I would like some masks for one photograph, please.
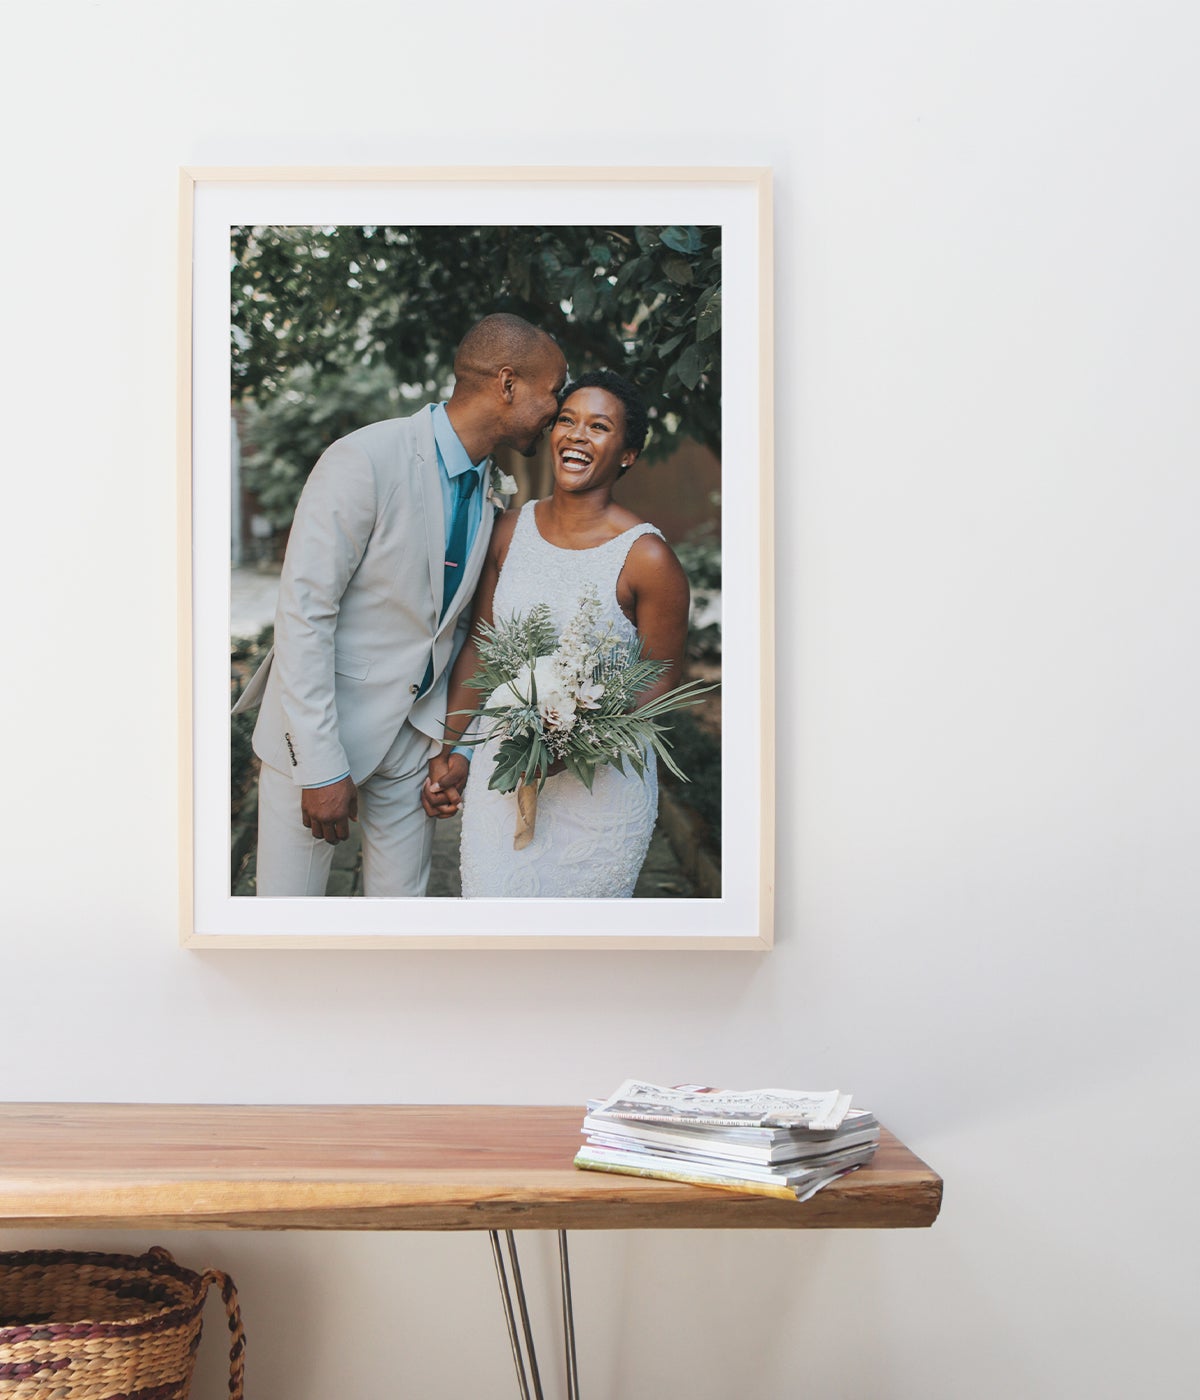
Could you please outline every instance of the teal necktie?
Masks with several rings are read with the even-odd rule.
[[[442,612],[444,617],[457,590],[462,576],[467,554],[468,526],[471,500],[479,479],[478,471],[472,469],[461,473],[455,480],[457,497],[445,559]]]
[[[480,480],[478,471],[471,469],[454,478],[456,500],[445,558],[441,618],[445,615],[460,584],[468,551],[467,545],[471,499]],[[433,659],[432,654],[417,694],[423,695],[429,690],[433,677]]]

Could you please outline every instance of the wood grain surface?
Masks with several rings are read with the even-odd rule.
[[[0,1104],[0,1227],[61,1226],[170,1228],[373,1229],[899,1228],[931,1226],[941,1205],[942,1180],[885,1129],[876,1159],[802,1203],[575,1169],[571,1160],[581,1142],[582,1106],[282,1106],[108,1104]]]

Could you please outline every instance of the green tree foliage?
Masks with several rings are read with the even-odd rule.
[[[352,371],[379,370],[411,400],[429,399],[449,381],[455,345],[472,322],[492,311],[511,311],[549,330],[564,348],[573,375],[598,367],[617,369],[638,383],[650,404],[653,433],[646,457],[663,456],[683,434],[720,451],[721,229],[714,226],[602,227],[294,227],[237,227],[232,238],[233,391],[235,399],[265,404],[303,383],[302,393],[314,396]]]
[[[278,392],[262,405],[250,398],[244,406],[243,423],[246,450],[242,474],[243,484],[255,494],[258,504],[278,531],[290,527],[297,500],[309,473],[325,449],[342,436],[370,423],[412,411],[420,402],[404,407],[394,377],[381,363],[354,370],[329,370],[322,375],[307,364],[286,374]]]

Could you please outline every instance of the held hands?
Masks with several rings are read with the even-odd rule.
[[[450,752],[434,757],[428,764],[429,771],[421,792],[422,807],[430,818],[448,818],[457,814],[462,804],[462,796],[470,771],[469,761],[461,754]],[[565,771],[566,764],[557,759],[547,770],[547,778]]]
[[[461,807],[463,790],[468,779],[470,767],[468,760],[461,754],[450,752],[435,756],[428,764],[428,776],[423,785],[421,795],[422,806],[429,817],[436,818],[453,817]]]
[[[302,789],[301,799],[303,825],[309,828],[314,839],[324,840],[332,846],[349,838],[349,820],[358,820],[357,787],[349,776],[324,787]]]

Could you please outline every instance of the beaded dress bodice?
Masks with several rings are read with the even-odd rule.
[[[518,614],[524,616],[540,602],[549,605],[556,630],[560,632],[570,620],[586,587],[594,585],[602,604],[600,626],[610,622],[622,642],[633,639],[636,630],[617,603],[616,584],[634,541],[649,533],[662,538],[660,530],[648,523],[639,524],[596,547],[578,550],[560,548],[547,542],[538,530],[534,502],[529,502],[522,508],[496,588],[492,614],[497,623]]]

